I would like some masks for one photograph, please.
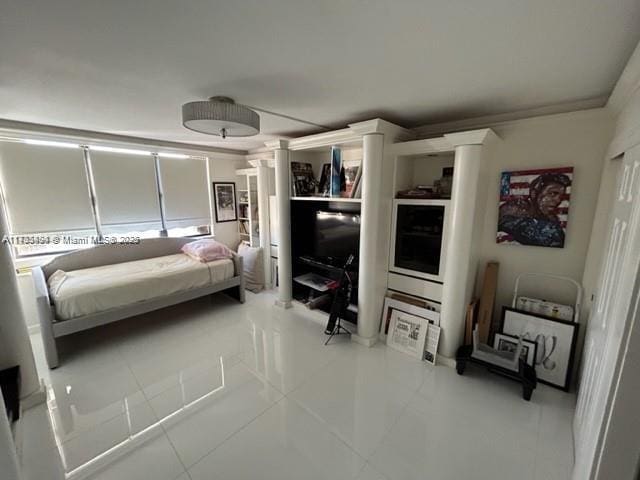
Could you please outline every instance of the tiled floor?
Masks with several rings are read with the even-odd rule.
[[[343,338],[324,347],[323,325],[312,321],[304,309],[283,310],[273,306],[271,294],[250,295],[243,306],[221,294],[83,333],[61,340],[62,366],[51,372],[44,367],[41,342],[33,336],[38,365],[49,383],[49,408],[64,466],[71,479],[117,480],[306,479],[415,479],[444,480],[475,479],[568,480],[573,457],[571,431],[574,397],[541,385],[529,403],[521,400],[519,385],[470,367],[462,378],[445,366],[433,367],[380,345],[366,349]]]

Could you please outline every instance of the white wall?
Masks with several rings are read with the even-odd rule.
[[[35,300],[35,290],[31,273],[29,272],[17,274],[17,282],[23,314],[28,328],[39,327],[39,322],[37,312],[37,308]]]
[[[247,166],[243,156],[227,155],[222,155],[218,156],[209,156],[209,167],[211,182],[235,182],[237,189],[245,188],[246,181],[236,175],[236,170]],[[227,222],[219,223],[215,221],[215,211],[212,210],[212,216],[214,223],[214,234],[217,240],[225,244],[231,248],[235,248],[239,244],[240,240],[238,232],[238,226],[237,222]],[[215,208],[213,202],[211,208]],[[211,184],[210,188],[213,188]]]
[[[0,369],[8,368],[16,365],[20,365],[21,381],[21,396],[25,397],[35,392],[39,387],[39,382],[35,367],[35,363],[23,315],[18,288],[17,279],[10,252],[10,245],[0,241]],[[0,239],[8,233],[4,208],[0,201]]]
[[[491,126],[502,139],[496,147],[494,154],[486,163],[487,192],[479,256],[480,268],[478,274],[477,289],[481,286],[484,267],[488,261],[498,261],[500,265],[494,322],[499,319],[500,307],[510,304],[515,278],[522,272],[540,272],[569,276],[581,282],[597,202],[603,159],[612,134],[613,120],[604,109],[598,109],[515,121]],[[574,166],[574,175],[565,245],[562,249],[512,245],[500,245],[496,243],[496,231],[498,216],[499,179],[501,171],[563,166]],[[571,289],[558,289],[556,284],[536,282],[531,288],[523,289],[521,293],[557,301],[572,303]]]

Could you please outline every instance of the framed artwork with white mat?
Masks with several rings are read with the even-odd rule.
[[[503,307],[502,314],[502,333],[516,337],[521,336],[525,340],[534,341],[537,345],[535,367],[538,380],[543,383],[568,391],[569,389],[573,365],[578,328],[578,324],[570,321],[560,320],[528,312],[521,311],[507,307]]]

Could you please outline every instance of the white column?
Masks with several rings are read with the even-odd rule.
[[[279,280],[277,305],[286,308],[290,308],[292,299],[292,269],[291,246],[291,232],[290,205],[289,152],[287,148],[283,148],[283,142],[280,142],[280,147],[275,149],[274,153],[275,159],[276,191],[278,215],[278,235],[279,239],[278,254],[278,270]]]
[[[452,198],[450,206],[447,251],[442,297],[440,353],[446,357],[453,358],[461,341],[464,328],[466,308],[472,294],[471,287],[475,271],[472,252],[473,248],[472,241],[473,239],[483,145],[456,145],[452,194]]]
[[[378,248],[380,225],[379,211],[382,207],[383,197],[381,193],[382,181],[382,170],[384,135],[377,133],[363,135],[362,184],[361,217],[359,268],[358,313],[357,336],[352,337],[354,341],[367,345],[372,345],[377,340],[378,330],[384,298],[384,286],[381,281],[378,269]]]
[[[264,274],[264,282],[265,288],[271,288],[271,264],[270,245],[269,214],[269,167],[261,160],[257,167],[258,208],[259,210],[259,231],[260,245],[263,250]]]
[[[11,256],[9,243],[3,241],[8,233],[5,212],[2,204],[0,201],[0,369],[8,368],[16,365],[20,365],[21,383],[21,397],[25,397],[39,389],[39,383],[28,333],[21,306],[17,282],[16,273]]]
[[[19,480],[20,478],[19,465],[16,453],[15,446],[6,414],[4,400],[0,394],[0,472],[2,472],[2,478],[8,480]]]

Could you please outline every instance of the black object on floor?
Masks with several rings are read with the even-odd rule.
[[[19,406],[19,395],[20,383],[19,366],[16,366],[0,371],[0,387],[4,401],[7,417],[10,423],[17,421],[20,413]]]
[[[348,270],[354,259],[354,255],[350,254],[343,268],[342,268],[338,284],[334,291],[333,301],[328,322],[324,333],[330,336],[325,343],[326,346],[334,336],[343,333],[351,335],[351,332],[341,325],[341,321],[349,304],[349,300],[351,296],[352,282]]]
[[[456,370],[459,375],[463,374],[468,362],[474,363],[485,367],[492,372],[519,382],[522,384],[523,398],[528,401],[530,400],[533,392],[537,385],[537,377],[535,368],[521,360],[519,362],[519,371],[517,372],[506,369],[483,361],[472,357],[473,345],[466,345],[458,348],[456,355]]]

